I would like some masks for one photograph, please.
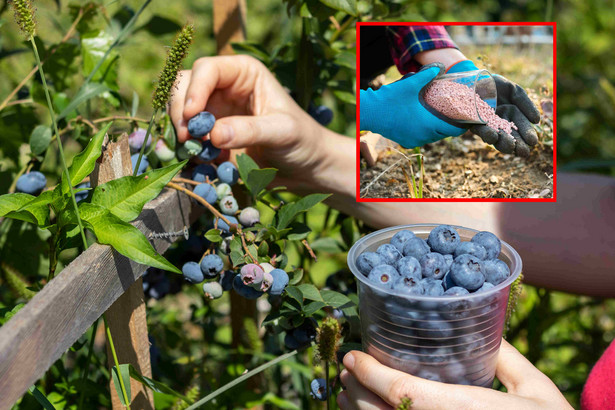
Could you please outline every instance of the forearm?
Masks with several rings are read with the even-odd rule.
[[[356,151],[355,140],[327,131],[327,142],[330,155],[320,179],[320,191],[334,193],[328,204],[361,220],[375,228],[404,224],[432,222],[459,225],[492,232],[511,244],[520,254],[523,260],[526,282],[534,285],[569,292],[604,297],[615,297],[615,219],[611,211],[615,206],[615,179],[591,175],[561,174],[558,179],[558,203],[441,203],[355,202],[356,176]]]
[[[447,69],[459,61],[466,60],[467,58],[462,52],[454,48],[443,48],[439,49],[428,50],[423,52],[417,53],[414,57],[416,61],[423,65],[430,64],[430,63],[439,62],[445,65],[446,69]]]

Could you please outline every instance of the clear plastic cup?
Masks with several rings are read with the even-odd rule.
[[[487,123],[486,119],[481,116],[479,108],[480,100],[484,101],[488,105],[495,110],[497,107],[497,90],[494,78],[490,72],[484,69],[457,73],[445,74],[437,78],[421,91],[421,98],[425,106],[433,113],[443,115],[447,118],[461,124],[465,124],[474,125]],[[468,98],[472,99],[466,104],[462,104],[452,101],[442,101],[447,107],[445,112],[427,103],[424,98],[425,93],[429,87],[442,82],[451,82],[465,85],[471,89],[474,93],[468,93]],[[469,110],[465,109],[460,109],[463,107],[473,107]]]
[[[503,242],[499,258],[508,264],[511,274],[507,280],[488,291],[461,296],[443,296],[439,297],[407,295],[394,290],[380,288],[360,272],[355,263],[358,256],[364,251],[375,251],[382,243],[388,243],[394,234],[402,230],[411,230],[417,237],[426,238],[437,224],[417,224],[388,228],[374,232],[357,241],[348,253],[348,266],[357,279],[359,295],[359,311],[361,324],[363,350],[385,365],[423,378],[449,383],[491,387],[495,376],[496,363],[504,327],[507,306],[511,285],[522,271],[522,259],[511,246]],[[478,231],[454,225],[463,241],[469,241]]]

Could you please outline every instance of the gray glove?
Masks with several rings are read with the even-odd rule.
[[[532,124],[537,124],[540,120],[540,114],[537,108],[530,99],[524,89],[520,86],[499,75],[494,76],[497,92],[497,106],[496,113],[501,117],[512,122],[517,126],[518,130],[512,130],[512,137],[505,132],[494,129],[486,125],[476,125],[471,127],[470,131],[483,139],[486,143],[493,144],[499,151],[509,154],[514,154],[521,157],[525,157],[529,156],[530,148],[537,144],[538,140],[536,132]]]

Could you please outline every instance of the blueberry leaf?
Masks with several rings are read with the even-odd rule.
[[[52,135],[51,130],[48,126],[39,125],[35,127],[30,136],[30,146],[31,150],[34,155],[40,155],[46,151],[50,143]]]
[[[310,284],[302,284],[297,286],[297,287],[302,293],[304,298],[310,300],[319,301],[324,302],[324,301],[319,291],[314,285]]]
[[[107,209],[99,205],[87,203],[81,203],[79,207],[80,215],[86,226],[94,232],[97,238],[99,243],[109,245],[121,254],[141,264],[154,267],[181,274],[181,271],[169,262],[162,256],[158,254],[147,239],[139,229],[115,216]]]
[[[348,297],[338,292],[326,289],[321,291],[321,295],[324,301],[327,305],[335,308],[339,308],[353,306],[354,304]]]
[[[290,286],[286,288],[286,291],[287,295],[299,302],[302,306],[303,302],[303,298],[304,299],[302,291],[297,287],[295,286]]]
[[[187,161],[185,161],[167,166],[162,168],[152,170],[139,176],[127,176],[112,180],[95,188],[92,197],[91,203],[107,208],[111,213],[126,222],[131,221],[138,217],[146,203],[157,197],[160,192],[173,177],[180,171]]]
[[[357,4],[356,0],[319,0],[324,4],[334,9],[345,12],[353,16],[357,16]]]
[[[277,170],[273,168],[266,168],[262,169],[254,169],[249,172],[247,178],[244,182],[254,197],[256,196],[272,182],[276,175]]]
[[[278,214],[278,220],[277,229],[281,230],[287,227],[297,215],[310,209],[330,196],[330,194],[311,194],[304,197],[295,202],[283,205]]]
[[[222,238],[220,234],[222,232],[218,229],[210,229],[204,234],[205,238],[211,242],[217,243],[222,241]]]
[[[306,316],[310,316],[312,315],[327,305],[323,302],[319,301],[313,301],[304,306],[303,310],[303,314]]]
[[[104,138],[112,123],[109,123],[93,136],[85,149],[74,157],[72,163],[68,169],[70,178],[71,185],[74,186],[78,184],[94,170],[96,161],[100,156],[102,152],[102,145]],[[62,182],[62,192],[68,192],[68,187],[63,177]]]
[[[260,169],[259,168],[255,161],[250,157],[246,154],[241,154],[236,157],[238,171],[242,180],[246,183],[248,176],[251,171],[255,169]]]
[[[121,403],[126,406],[130,404],[131,396],[130,377],[129,368],[130,364],[119,364],[119,375],[118,372],[118,368],[115,366],[113,366],[112,371],[112,379],[118,396]],[[121,389],[121,385],[119,381],[119,377],[121,377],[126,390],[126,394],[128,399],[128,404],[124,398]]]
[[[298,222],[291,223],[291,231],[287,234],[287,239],[293,241],[299,241],[305,239],[311,233],[311,229],[306,225],[302,223]]]

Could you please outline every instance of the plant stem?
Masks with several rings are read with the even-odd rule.
[[[86,363],[82,375],[82,383],[84,383],[87,379],[89,371],[89,367],[91,359],[93,352],[93,347],[95,339],[96,333],[100,318],[93,323],[92,329],[92,335],[91,333],[88,349],[88,353]],[[86,389],[82,388],[79,399],[78,409],[81,409],[83,405],[84,395]]]
[[[330,393],[331,388],[329,384],[329,362],[325,360],[325,371],[326,397],[326,406],[327,410],[331,409],[330,408]]]
[[[247,379],[263,371],[279,362],[296,355],[299,351],[295,350],[294,351],[287,353],[272,360],[244,374],[216,390],[202,399],[196,402],[185,410],[191,410],[196,409],[202,406],[209,401],[242,382]]]
[[[127,409],[130,410],[129,400],[124,383],[123,378],[120,371],[119,364],[112,337],[105,315],[103,313],[103,320],[108,341],[112,354],[117,372],[121,390]]]
[[[152,127],[155,121],[155,119],[158,113],[158,109],[156,109],[153,113],[149,123],[143,143],[143,144],[140,151],[139,156],[137,161],[133,172],[133,176],[137,176],[137,175],[142,158],[145,151],[145,148],[151,132]]]
[[[42,65],[36,44],[33,37],[31,36],[30,41],[32,45],[39,71],[42,81],[53,126],[57,139],[58,150],[63,168],[64,176],[67,182],[71,196],[72,202],[75,212],[83,243],[85,250],[88,247],[84,229],[80,216],[73,188],[70,180],[70,176],[64,154],[60,136],[58,129],[54,110]]]

